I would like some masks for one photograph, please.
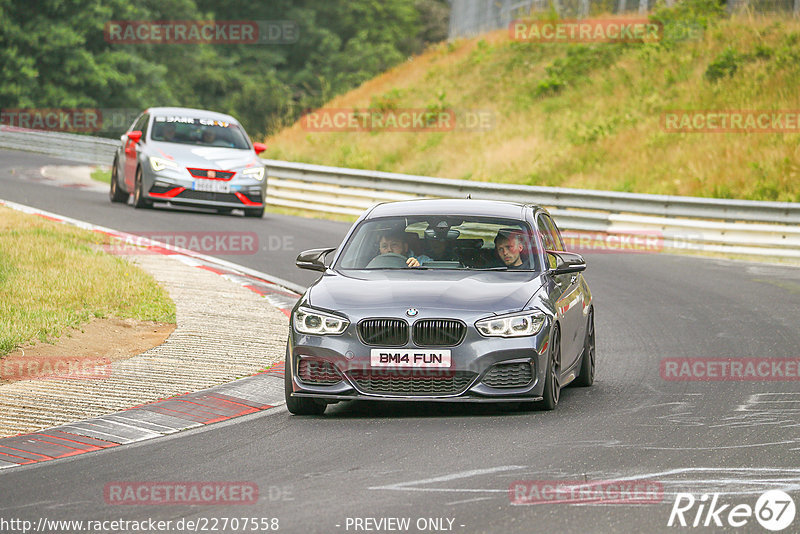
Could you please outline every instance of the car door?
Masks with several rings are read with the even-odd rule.
[[[135,176],[138,160],[138,153],[139,149],[138,145],[131,140],[126,135],[124,145],[124,180],[127,191],[133,191]],[[142,137],[140,142],[144,142],[149,116],[146,112],[137,119],[128,131],[142,131]]]
[[[561,368],[565,370],[572,366],[580,355],[582,348],[585,326],[582,311],[583,295],[579,272],[553,276],[557,289],[554,297],[558,311],[561,316],[562,329],[561,333],[562,361]],[[543,212],[540,212],[537,219],[537,227],[542,236],[547,250],[565,251],[562,238],[558,229],[550,216]],[[551,264],[551,268],[555,266]]]

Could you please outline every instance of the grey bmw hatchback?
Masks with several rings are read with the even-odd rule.
[[[582,273],[587,268],[582,256],[565,251],[559,230],[546,209],[530,204],[470,199],[410,200],[376,205],[358,219],[339,247],[305,251],[297,257],[297,267],[323,272],[298,301],[291,314],[286,356],[285,393],[288,410],[294,414],[322,414],[328,404],[349,400],[471,402],[518,402],[522,407],[552,410],[558,404],[561,388],[569,384],[592,386],[595,373],[595,333],[592,295]]]

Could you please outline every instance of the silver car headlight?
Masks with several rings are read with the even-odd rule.
[[[482,335],[492,337],[518,337],[535,335],[541,330],[546,320],[546,316],[540,312],[527,312],[506,316],[483,319],[476,322],[475,326]]]
[[[303,334],[326,335],[337,335],[343,333],[350,323],[346,319],[305,307],[300,307],[294,312],[293,323],[296,331]]]
[[[158,172],[167,168],[178,170],[178,166],[176,162],[167,159],[156,157],[151,156],[149,160],[151,168],[154,172]]]
[[[245,176],[256,179],[256,180],[261,181],[264,179],[264,175],[265,167],[261,166],[259,167],[249,168],[242,171],[242,175]]]

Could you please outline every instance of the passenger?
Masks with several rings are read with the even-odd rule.
[[[494,240],[496,253],[509,270],[530,270],[530,264],[528,258],[522,259],[521,254],[524,249],[524,242],[521,233],[517,231],[500,230]]]

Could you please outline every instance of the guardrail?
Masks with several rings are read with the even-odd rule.
[[[522,201],[542,205],[549,209],[562,229],[583,232],[599,232],[611,235],[657,234],[664,247],[694,251],[766,256],[800,260],[800,203],[752,201],[640,194],[479,182],[332,167],[265,159],[268,168],[269,182],[267,203],[273,205],[341,215],[358,216],[366,209],[379,202],[420,198],[467,198]],[[79,135],[34,131],[0,127],[0,147],[40,152],[87,163],[110,165],[118,141]]]
[[[0,126],[0,148],[12,149],[36,152],[90,164],[111,166],[115,150],[119,145],[119,140],[110,139],[67,133],[39,131],[4,126]]]
[[[771,256],[778,258],[800,258],[800,203],[767,202],[640,194],[478,182],[324,166],[272,160],[267,160],[269,179],[268,202],[273,205],[323,212],[356,216],[378,202],[419,198],[466,198],[507,200],[528,202],[548,207],[562,229],[584,232],[599,232],[612,235],[657,235],[660,243],[666,248],[748,255]]]

